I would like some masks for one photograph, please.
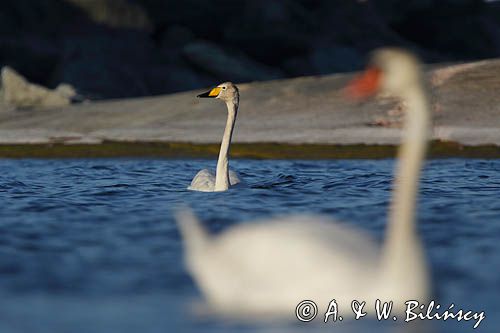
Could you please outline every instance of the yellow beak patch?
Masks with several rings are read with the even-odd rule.
[[[214,97],[218,96],[218,95],[220,92],[221,88],[220,87],[216,87],[214,88],[210,91],[208,96],[210,97]]]

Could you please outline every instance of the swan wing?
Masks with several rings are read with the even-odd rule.
[[[233,186],[242,182],[239,177],[238,173],[230,169],[229,172],[229,177],[231,186]]]
[[[188,186],[188,190],[200,191],[209,192],[213,191],[215,186],[215,173],[210,170],[206,169],[202,169],[204,170],[199,171],[193,179],[189,187]]]
[[[214,191],[216,177],[215,172],[207,169],[202,169],[204,170],[199,171],[193,179],[188,189],[189,190],[199,191],[210,192]],[[233,170],[229,170],[229,174],[230,182],[231,186],[237,185],[242,183],[242,182],[237,173]]]

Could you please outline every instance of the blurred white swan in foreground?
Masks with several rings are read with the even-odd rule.
[[[236,173],[228,168],[228,155],[233,131],[239,105],[239,92],[237,86],[230,82],[225,82],[207,92],[196,96],[202,98],[215,98],[223,100],[227,104],[228,114],[227,121],[221,144],[217,165],[215,173],[208,169],[204,169],[198,172],[187,189],[191,190],[207,192],[222,191],[226,191],[231,187],[241,182]]]
[[[351,83],[347,90],[353,96],[368,96],[378,90],[404,99],[408,104],[404,132],[405,138],[400,149],[391,209],[384,243],[380,246],[371,238],[360,230],[317,216],[292,216],[238,225],[219,235],[209,235],[195,217],[189,213],[179,214],[178,221],[184,241],[186,266],[212,309],[221,314],[237,317],[241,316],[258,319],[257,315],[294,319],[296,305],[303,300],[312,300],[318,304],[320,317],[331,300],[335,299],[344,318],[352,318],[351,305],[352,300],[366,301],[365,311],[374,316],[374,300],[394,301],[393,313],[402,313],[407,300],[427,301],[429,288],[427,266],[415,223],[415,208],[420,172],[425,152],[429,118],[426,96],[423,88],[418,61],[409,53],[396,49],[382,49],[374,52],[369,68],[361,77]]]

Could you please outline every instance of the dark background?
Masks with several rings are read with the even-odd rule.
[[[91,98],[108,98],[153,95],[180,91],[209,86],[228,80],[240,82],[350,71],[362,68],[366,53],[376,47],[386,45],[397,45],[412,49],[427,62],[460,61],[500,56],[500,2],[487,2],[480,0],[280,0],[257,0],[247,1],[225,0],[136,0],[2,0],[0,7],[0,65],[10,65],[30,80],[51,87],[63,81],[74,85],[81,94]]]

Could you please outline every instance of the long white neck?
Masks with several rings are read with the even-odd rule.
[[[408,108],[406,115],[404,129],[404,139],[398,153],[399,161],[396,172],[392,201],[385,242],[382,255],[383,264],[382,268],[388,276],[398,279],[411,271],[423,271],[425,266],[420,241],[416,232],[415,215],[420,174],[426,150],[429,127],[429,111],[428,104],[424,90],[420,85],[416,85],[404,94],[403,99],[407,102]]]
[[[230,101],[226,102],[228,110],[228,114],[227,121],[224,133],[222,140],[217,164],[215,186],[214,191],[225,191],[229,189],[230,185],[229,175],[228,156],[235,122],[238,109],[238,100],[234,101]]]

